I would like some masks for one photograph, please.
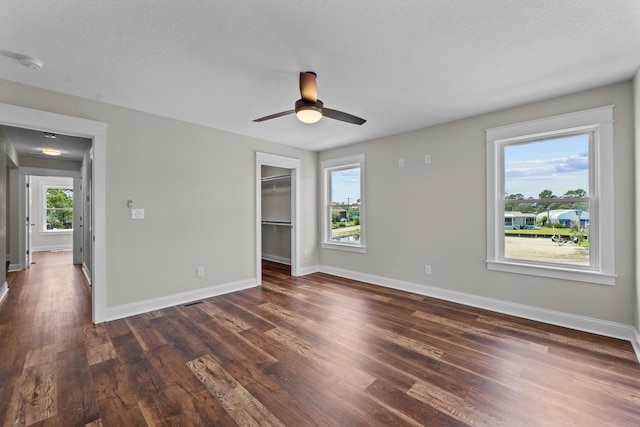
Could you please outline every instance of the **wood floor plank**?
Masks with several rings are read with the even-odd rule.
[[[99,419],[99,410],[93,382],[91,376],[88,362],[85,354],[81,348],[74,347],[57,354],[57,388],[57,413],[60,424],[68,426],[82,426]],[[82,334],[78,334],[78,338],[82,338]]]
[[[123,370],[128,382],[139,400],[145,399],[163,390],[165,387],[162,377],[156,372],[152,364],[133,333],[116,336],[112,341],[118,355],[119,365]]]
[[[134,389],[129,382],[125,371],[121,365],[119,359],[112,359],[101,363],[93,365],[90,368],[99,406],[101,418],[106,425],[121,426],[148,426],[138,404],[139,400]]]
[[[55,345],[50,345],[45,348],[32,352],[27,356],[24,369],[16,384],[15,390],[7,414],[6,421],[10,421],[9,425],[20,426],[27,426],[57,415],[56,383],[56,362]]]
[[[85,324],[83,328],[83,339],[88,359],[89,366],[113,359],[118,357],[107,332],[103,324]]]
[[[262,426],[266,425],[276,427],[285,425],[274,415],[256,399],[240,384],[231,376],[216,362],[208,355],[207,355],[187,363],[189,367],[205,386],[209,391],[222,405],[236,422],[242,426]]]

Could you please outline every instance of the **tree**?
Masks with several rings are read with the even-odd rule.
[[[73,190],[62,188],[47,188],[46,197],[46,211],[47,229],[54,230],[72,229],[73,215]]]
[[[539,193],[539,199],[554,199],[558,197],[556,196],[555,196],[551,190],[546,189]],[[552,209],[553,203],[547,202],[543,202],[538,204],[538,213],[547,211],[551,209]]]
[[[555,196],[551,190],[546,189],[539,193],[539,198],[542,199],[550,199],[558,197],[556,196]]]
[[[505,197],[506,200],[520,200],[524,199],[524,195],[520,193],[517,193],[513,194],[507,194]],[[515,204],[510,203],[505,205],[505,210],[512,211],[514,211],[514,208]]]
[[[587,196],[587,192],[585,190],[581,189],[577,189],[575,190],[568,190],[563,196],[563,198],[584,198]]]
[[[514,194],[508,194],[505,198],[505,199],[510,200],[520,200],[524,199],[524,195],[520,193],[516,193]]]

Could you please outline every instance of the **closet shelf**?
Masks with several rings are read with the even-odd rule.
[[[261,180],[263,183],[266,182],[274,182],[279,181],[290,180],[292,175],[288,174],[287,175],[283,175],[271,176],[262,177]]]
[[[292,225],[291,221],[285,220],[263,220],[261,221],[262,225],[284,226],[288,226],[291,227]]]

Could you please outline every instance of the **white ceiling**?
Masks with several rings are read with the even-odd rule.
[[[326,1],[288,0],[145,1],[3,0],[0,16],[0,49],[38,58],[44,62],[44,70],[34,71],[5,56],[0,56],[1,78],[312,150],[320,150],[397,133],[629,79],[640,66],[640,1],[636,0],[521,0],[408,0]],[[310,70],[318,73],[319,98],[329,107],[368,119],[362,127],[325,118],[311,126],[297,121],[293,115],[256,124],[252,119],[293,108],[298,92],[298,72]]]

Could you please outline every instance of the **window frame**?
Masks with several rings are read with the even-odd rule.
[[[40,182],[40,191],[41,195],[40,200],[40,228],[39,233],[43,235],[60,234],[72,234],[74,225],[72,221],[72,228],[63,230],[47,230],[47,191],[50,189],[59,189],[70,190],[73,192],[74,189],[72,185],[61,184],[50,182]],[[72,209],[75,209],[75,201],[74,206]]]
[[[365,218],[366,206],[365,197],[365,154],[358,154],[350,156],[325,160],[321,161],[322,207],[321,221],[322,221],[320,242],[322,248],[339,250],[362,253],[366,253]],[[331,172],[356,167],[360,168],[360,240],[357,242],[336,242],[331,239],[331,195],[332,191],[331,182]]]
[[[487,269],[498,271],[593,283],[607,285],[615,285],[614,260],[614,248],[613,141],[613,105],[602,107],[499,127],[486,129],[487,211]],[[590,187],[589,191],[590,213],[590,266],[586,266],[505,258],[504,253],[504,171],[503,148],[509,145],[542,139],[556,138],[564,135],[593,132],[590,141]]]

